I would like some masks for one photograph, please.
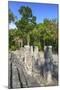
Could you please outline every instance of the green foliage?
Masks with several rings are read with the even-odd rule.
[[[16,17],[15,17],[10,8],[9,9],[8,11],[9,13],[8,17],[9,16],[8,18],[9,20],[9,23],[14,22]]]
[[[22,17],[28,18],[32,16],[32,12],[31,8],[27,7],[29,6],[25,7],[27,6],[23,6],[19,9],[19,13],[23,16]]]
[[[43,23],[36,24],[36,17],[32,15],[32,11],[29,7],[23,6],[19,9],[20,16],[21,14],[21,19],[16,21],[15,23],[17,28],[18,29],[10,30],[9,31],[9,49],[11,50],[15,50],[20,48],[17,42],[17,41],[22,40],[23,42],[23,46],[27,44],[28,41],[29,43],[29,44],[34,46],[38,46],[39,50],[43,50],[44,49],[44,45],[52,45],[53,47],[53,51],[56,52],[58,51],[58,22],[59,21],[55,20],[44,19]]]
[[[40,31],[40,41],[43,49],[44,44],[45,45],[52,45],[53,47],[54,52],[55,51],[59,51],[57,50],[58,46],[57,44],[58,42],[58,24],[56,20],[53,20],[45,19],[43,23],[42,24],[38,24],[37,27]]]
[[[9,29],[9,49],[14,50],[18,49],[19,47],[17,42],[20,38],[21,40],[23,35],[20,30],[15,29],[11,29],[10,31]]]
[[[16,23],[17,28],[21,30],[21,32],[24,32],[29,33],[32,29],[33,31],[34,26],[35,28],[36,22],[36,17],[32,15],[32,11],[29,7],[23,6],[19,9],[20,16],[21,14],[21,19],[17,21],[16,21],[15,25]]]

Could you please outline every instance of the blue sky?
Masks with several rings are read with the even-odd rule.
[[[19,18],[20,20],[21,16],[18,11],[18,9],[22,6],[27,6],[31,8],[32,10],[33,15],[36,16],[36,22],[39,23],[43,22],[43,21],[45,18],[52,19],[58,18],[58,5],[56,4],[49,4],[39,3],[35,3],[23,2],[9,1],[8,4],[8,8],[10,8],[14,15],[17,16],[18,20]],[[12,22],[10,25],[10,29],[12,26],[14,29],[15,26]]]

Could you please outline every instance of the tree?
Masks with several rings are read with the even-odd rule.
[[[23,32],[23,34],[24,36],[27,36],[27,39],[26,40],[27,40],[27,43],[29,43],[28,41],[31,40],[29,39],[30,38],[30,35],[29,35],[31,31],[33,30],[33,28],[36,26],[36,17],[32,15],[32,11],[31,8],[28,7],[28,6],[23,6],[19,9],[19,12],[21,16],[21,19],[19,20],[15,23],[18,29],[18,30],[21,30],[21,32]],[[29,34],[27,35],[27,34]],[[25,33],[24,33],[25,32]],[[25,35],[24,34],[25,34]],[[28,35],[29,35],[29,36]],[[25,37],[26,38],[26,37]],[[28,37],[29,37],[29,38]],[[29,40],[28,39],[29,39]]]
[[[23,16],[21,17],[29,18],[30,17],[31,19],[32,15],[32,11],[31,8],[30,8],[27,6],[23,6],[19,9],[19,13]]]
[[[37,25],[37,29],[39,30],[40,34],[40,40],[42,47],[43,50],[44,45],[52,45],[53,47],[54,52],[55,51],[59,51],[57,50],[58,46],[58,24],[56,20],[54,20],[44,19],[44,22]]]
[[[21,40],[23,42],[23,38],[24,38],[23,35],[20,30],[17,30],[17,29],[11,29],[9,30],[9,48],[10,50],[15,50],[21,48],[19,46]],[[22,38],[23,37],[23,38]]]
[[[10,8],[8,10],[9,13],[8,14],[9,23],[14,22],[16,17],[15,17]]]

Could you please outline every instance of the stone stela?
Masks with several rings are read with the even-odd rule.
[[[44,70],[45,68],[45,73],[43,74],[46,74],[46,78],[48,83],[51,83],[52,81],[52,68],[53,70],[52,66],[53,68],[52,64],[53,60],[52,51],[52,46],[46,46],[44,48],[44,52],[45,62],[45,66]]]

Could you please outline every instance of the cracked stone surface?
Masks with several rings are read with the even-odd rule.
[[[37,61],[31,53],[31,51],[26,51],[25,53],[25,49],[21,48],[20,50],[17,50],[13,52],[14,51],[9,52],[9,56],[8,60],[9,58],[8,65],[8,88],[23,88],[36,87],[47,86],[54,85],[58,85],[58,58],[57,54],[53,54],[53,70],[51,74],[52,74],[52,83],[48,83],[46,79],[46,77],[44,77],[44,69],[42,68],[45,68],[44,64],[45,60],[44,57],[44,53],[43,52],[39,52],[37,57]]]

